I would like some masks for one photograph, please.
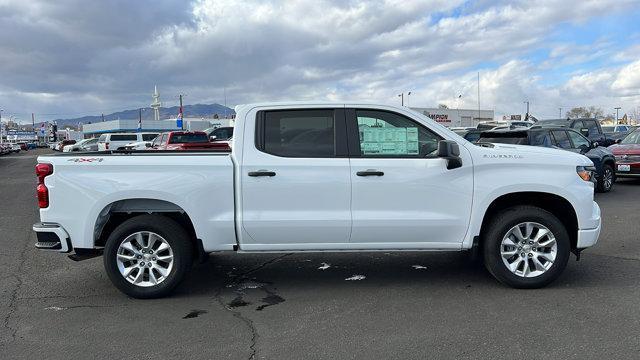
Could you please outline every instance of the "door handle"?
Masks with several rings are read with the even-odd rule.
[[[272,171],[263,170],[260,170],[256,171],[252,171],[248,172],[248,176],[253,177],[260,177],[265,176],[272,177],[276,175],[276,173]]]
[[[359,171],[355,174],[358,176],[383,176],[384,174],[384,172],[376,170],[368,170],[364,171]]]

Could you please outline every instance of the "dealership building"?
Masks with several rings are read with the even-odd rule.
[[[486,121],[494,121],[494,110],[462,109],[432,108],[423,108],[411,107],[412,110],[417,111],[429,117],[435,121],[447,127],[475,127],[478,123]]]
[[[94,137],[106,133],[133,132],[143,131],[144,132],[158,132],[183,130],[190,131],[199,131],[214,127],[231,126],[233,119],[214,119],[192,118],[184,118],[183,123],[184,130],[179,127],[175,119],[165,120],[143,120],[140,125],[138,120],[115,120],[85,124],[82,125],[82,130],[85,138]]]

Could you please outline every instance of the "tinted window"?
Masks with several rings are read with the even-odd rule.
[[[603,126],[602,129],[602,131],[606,133],[610,133],[614,132],[615,127],[613,126]]]
[[[271,111],[265,113],[263,125],[264,137],[263,150],[268,153],[280,156],[291,157],[335,157],[335,134],[334,111],[330,110],[318,109],[320,110],[305,110]]]
[[[558,147],[565,149],[569,149],[571,148],[571,144],[567,135],[565,131],[552,131],[553,136],[555,139],[555,145]]]
[[[206,134],[207,133],[176,133],[171,136],[170,141],[171,144],[182,143],[195,143],[210,142]]]
[[[142,140],[145,141],[151,141],[157,137],[159,135],[157,134],[142,134]]]
[[[422,157],[434,155],[437,150],[439,137],[414,121],[398,114],[383,111],[365,110],[356,110],[359,133],[360,152],[364,156],[401,156]]]
[[[216,140],[226,140],[230,139],[233,135],[233,128],[218,128],[211,133],[212,136],[216,136]]]
[[[536,131],[531,133],[531,145],[538,146],[550,147],[554,145],[551,139],[550,135],[548,131]]]
[[[597,122],[594,120],[586,120],[582,122],[584,123],[584,124],[589,130],[589,136],[599,135],[599,130]]]
[[[134,134],[112,134],[110,138],[110,141],[137,141],[137,136]]]
[[[573,131],[568,131],[568,134],[574,146],[573,147],[577,149],[578,148],[589,148],[591,143],[590,141],[583,136]]]

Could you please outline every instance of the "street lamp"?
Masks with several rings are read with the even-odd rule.
[[[2,129],[2,111],[4,111],[5,110],[0,108],[0,144],[4,143],[3,142]]]
[[[398,97],[401,97],[401,105],[404,106],[404,92],[400,94],[398,94]],[[410,90],[407,94],[407,98],[410,94],[411,96],[411,94]],[[409,102],[409,99],[408,100]]]

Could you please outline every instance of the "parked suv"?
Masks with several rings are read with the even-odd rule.
[[[576,119],[561,119],[539,120],[536,124],[536,126],[545,127],[564,127],[572,129],[578,132],[592,141],[596,141],[600,145],[605,147],[611,145],[616,142],[605,134],[598,120],[594,118],[580,118]]]
[[[98,151],[117,150],[124,150],[126,145],[133,142],[146,141],[152,141],[159,133],[138,132],[140,133],[118,133],[102,134],[98,141]]]
[[[501,143],[550,147],[558,148],[582,154],[588,157],[594,164],[596,171],[596,190],[599,192],[607,192],[611,191],[616,178],[615,171],[616,167],[615,158],[612,151],[606,148],[601,146],[596,142],[588,139],[576,131],[562,127],[543,127],[535,126],[529,129],[509,130],[495,130],[483,132],[480,137],[477,143]]]

